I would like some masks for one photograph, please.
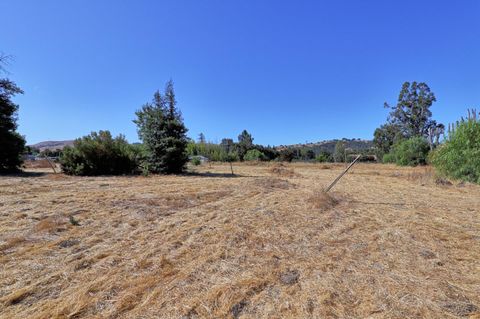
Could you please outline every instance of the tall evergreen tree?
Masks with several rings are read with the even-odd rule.
[[[186,135],[187,129],[184,124],[180,111],[176,106],[177,102],[176,100],[172,81],[170,80],[166,86],[164,96],[158,90],[154,95],[153,101],[142,106],[141,110],[136,112],[137,119],[133,122],[137,124],[139,137],[144,143],[148,153],[147,160],[147,167],[150,172],[157,173],[178,173],[182,172],[188,160],[186,149],[188,142]]]
[[[0,172],[9,172],[18,170],[22,163],[22,157],[25,147],[25,140],[21,135],[16,132],[17,126],[17,119],[18,105],[12,102],[11,98],[17,94],[23,94],[23,91],[13,82],[5,78],[0,80]],[[6,57],[2,55],[0,58],[0,71],[3,71],[2,63],[5,62]]]
[[[202,144],[205,144],[206,143],[206,139],[204,134],[202,133],[200,133],[198,138],[198,142]]]
[[[245,130],[243,130],[241,134],[238,137],[238,145],[237,143],[238,154],[241,160],[243,160],[244,156],[248,150],[252,149],[253,147],[253,139],[252,135]]]

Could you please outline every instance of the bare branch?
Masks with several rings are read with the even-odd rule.
[[[10,55],[7,55],[2,52],[0,52],[0,72],[7,73],[9,72],[6,70],[6,66],[8,66],[13,59],[14,58]]]

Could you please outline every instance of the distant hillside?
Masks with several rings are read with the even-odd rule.
[[[30,147],[38,149],[41,151],[48,149],[53,151],[57,149],[62,149],[66,146],[70,146],[73,145],[74,140],[67,140],[63,141],[45,141],[30,145]]]
[[[311,149],[317,154],[323,151],[327,152],[332,153],[334,152],[335,146],[338,141],[345,141],[347,149],[356,150],[363,150],[368,149],[373,147],[373,141],[369,140],[353,139],[344,139],[340,140],[337,139],[333,140],[321,141],[319,142],[302,144],[282,145],[275,147],[279,150],[291,148],[289,149],[293,149],[304,148]]]

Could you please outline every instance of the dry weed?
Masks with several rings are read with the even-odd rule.
[[[277,178],[259,178],[254,181],[254,185],[261,188],[262,190],[267,191],[273,191],[277,189],[283,190],[287,190],[295,185],[291,184],[288,180],[285,180]]]
[[[30,161],[25,161],[24,164],[25,168],[43,168],[50,169],[51,171],[51,166],[47,159],[41,159],[40,160]]]
[[[16,246],[25,242],[26,242],[26,238],[22,236],[14,236],[14,237],[7,239],[5,243],[1,245],[0,246],[0,251],[8,250],[15,247]]]
[[[272,164],[253,165],[241,164],[235,166],[235,179],[225,175],[230,169],[228,164],[213,163],[196,168],[198,175],[135,177],[78,177],[52,178],[53,174],[0,177],[0,318],[7,318],[261,318],[456,318],[480,315],[480,275],[478,271],[480,256],[480,187],[468,184],[463,187],[439,187],[434,179],[422,182],[426,173],[419,169],[360,163],[337,184],[332,194],[311,192],[330,183],[345,166],[332,164],[330,169],[320,169],[317,164],[295,163],[284,166],[303,177],[271,176]],[[82,222],[76,227],[69,223],[69,215]]]
[[[339,204],[339,199],[328,193],[321,191],[322,192],[317,192],[308,198],[308,202],[313,208],[318,209],[324,211],[332,208]]]
[[[29,296],[33,293],[29,288],[22,288],[18,290],[17,290],[6,296],[2,298],[0,298],[0,304],[2,304],[5,306],[11,306],[16,304],[20,302],[24,299]]]
[[[285,164],[281,163],[279,163],[272,167],[268,170],[272,175],[274,175],[282,177],[286,177],[290,178],[299,177],[299,174],[295,172],[293,168],[286,167]]]

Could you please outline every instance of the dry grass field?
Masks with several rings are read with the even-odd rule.
[[[342,169],[343,165],[321,164],[263,164],[234,166],[236,177],[229,176],[229,165],[207,164],[190,169],[197,173],[183,176],[119,177],[71,177],[60,174],[33,172],[20,176],[0,177],[0,318],[465,318],[480,318],[480,186],[452,183],[436,179],[429,168],[401,168],[387,165],[359,164],[339,182],[329,197],[320,192]]]

